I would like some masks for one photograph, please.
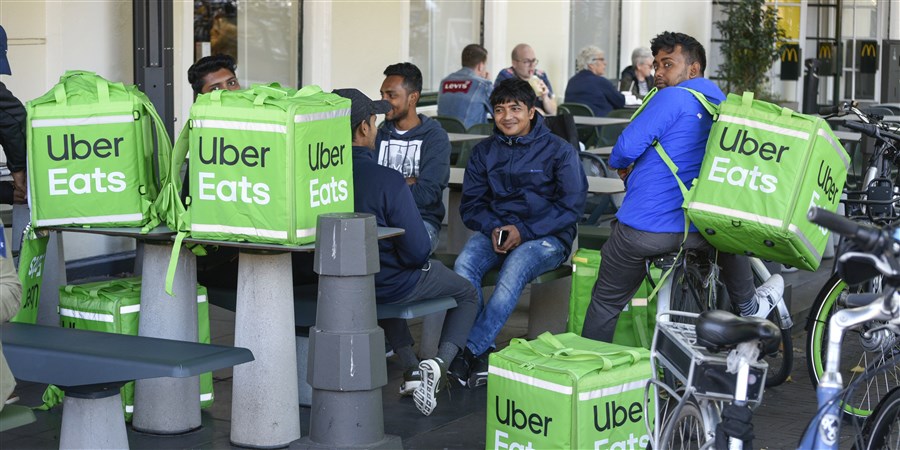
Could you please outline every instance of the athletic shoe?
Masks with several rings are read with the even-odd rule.
[[[419,387],[422,383],[422,373],[419,367],[413,367],[406,370],[403,375],[404,379],[400,387],[399,392],[401,396],[407,396],[412,395]]]
[[[757,305],[757,311],[752,316],[762,318],[766,318],[782,298],[784,290],[784,281],[781,275],[776,274],[771,276],[766,282],[757,289],[753,299]]]
[[[490,348],[476,358],[472,364],[468,380],[468,387],[473,388],[483,386],[487,384],[489,365],[489,356],[494,350],[494,348]]]
[[[467,346],[463,351],[457,353],[457,354],[451,363],[447,372],[450,380],[458,383],[463,387],[467,386],[471,366],[475,358]]]
[[[443,363],[439,358],[434,358],[421,361],[418,368],[421,372],[422,379],[421,383],[414,393],[414,398],[417,409],[423,414],[427,416],[431,414],[437,405],[436,394],[444,390],[447,384],[447,377],[444,376],[442,367]]]

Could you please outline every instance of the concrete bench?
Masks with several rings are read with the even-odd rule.
[[[131,380],[167,377],[180,378],[193,377],[203,373],[252,361],[254,356],[248,349],[138,336],[131,336],[55,327],[14,323],[0,325],[4,353],[15,377],[20,380],[57,385],[66,393],[60,436],[60,448],[128,448],[128,443],[119,390],[122,385]]]
[[[315,325],[317,307],[318,285],[296,285],[294,289],[294,305],[295,325],[297,329],[296,338],[298,387],[299,385],[298,400],[300,405],[309,406],[311,402],[312,388],[307,382],[309,345],[308,340],[308,328]],[[443,313],[447,310],[456,307],[456,302],[451,296],[422,300],[417,302],[400,304],[376,304],[377,320],[390,318],[409,319],[428,316],[437,313]],[[208,292],[208,301],[212,304],[235,312],[236,298],[236,291],[228,289],[209,287]],[[437,327],[435,340],[439,339],[443,318]]]
[[[545,331],[556,333],[564,332],[568,317],[568,307],[571,284],[570,278],[572,271],[571,265],[563,264],[557,268],[546,272],[531,281],[531,300],[529,306],[529,316],[527,337],[532,340]],[[438,337],[428,333],[428,330],[440,329],[440,324],[443,320],[443,316],[436,315],[426,317],[420,346],[427,354],[432,347],[436,349]],[[482,287],[491,287],[496,285],[499,275],[499,269],[492,269],[486,273],[482,279]],[[434,254],[434,259],[440,260],[446,267],[453,268],[458,255],[452,254]]]
[[[32,423],[36,420],[35,416],[30,407],[19,405],[6,405],[0,413],[0,432],[2,432]]]

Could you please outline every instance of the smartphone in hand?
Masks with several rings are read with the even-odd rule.
[[[498,234],[497,243],[497,247],[502,247],[505,243],[506,239],[507,239],[509,234],[508,230],[502,229],[500,229]]]

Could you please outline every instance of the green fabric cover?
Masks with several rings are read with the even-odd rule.
[[[487,430],[485,442],[488,449],[532,448],[536,449],[555,448],[601,449],[614,448],[646,448],[649,442],[644,425],[644,413],[653,414],[653,399],[645,411],[642,392],[651,375],[648,350],[594,341],[569,333],[554,336],[545,332],[535,340],[513,339],[507,348],[491,354],[488,381]]]
[[[49,236],[47,232],[38,233],[29,225],[24,234],[20,249],[18,269],[18,276],[22,287],[21,306],[17,314],[10,319],[11,322],[35,324],[37,318],[46,252],[49,241]]]
[[[36,227],[53,226],[139,227],[151,222],[150,206],[157,196],[158,186],[153,161],[155,141],[161,167],[167,167],[172,144],[150,100],[135,86],[111,82],[89,71],[67,71],[50,91],[26,104],[28,175],[32,221]]]
[[[199,96],[191,109],[189,126],[185,127],[178,139],[166,183],[155,208],[173,230],[190,231],[193,238],[297,245],[314,242],[317,216],[324,213],[352,212],[354,208],[350,118],[350,101],[335,94],[323,93],[318,86],[307,86],[299,91],[274,85],[256,85],[245,91],[217,91]],[[179,195],[181,189],[180,164],[190,148],[190,192],[187,208],[180,204]]]
[[[648,297],[653,289],[651,284],[645,279],[630,302],[620,314],[616,326],[613,343],[625,346],[650,348],[652,336],[656,321],[656,296],[648,301]],[[572,258],[573,273],[569,307],[569,316],[566,331],[580,335],[582,330],[587,308],[591,300],[591,293],[598,276],[601,257],[599,250],[579,248]],[[659,282],[662,275],[661,270],[652,266],[650,272],[655,282]]]
[[[131,277],[115,280],[64,286],[60,288],[59,306],[60,326],[94,331],[133,335],[138,335],[139,323],[141,277]],[[198,342],[209,344],[210,339],[209,316],[206,287],[198,285]],[[214,400],[212,373],[208,372],[200,375],[200,400],[202,409],[211,406]],[[134,381],[123,386],[121,393],[126,420],[131,421],[134,405]],[[59,396],[45,396],[45,402],[49,399]]]

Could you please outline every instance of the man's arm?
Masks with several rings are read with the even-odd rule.
[[[557,151],[558,159],[556,163],[554,176],[557,188],[553,199],[549,199],[552,206],[542,214],[538,220],[527,223],[523,222],[514,224],[519,230],[523,241],[533,240],[545,236],[554,235],[576,223],[583,213],[586,200],[587,186],[587,180],[577,155],[577,151],[572,148],[570,144],[566,143]]]
[[[0,141],[7,159],[7,165],[13,176],[14,196],[14,203],[25,203],[27,189],[26,182],[26,142],[25,131],[26,111],[22,104],[6,87],[4,83],[0,82]]]
[[[654,142],[662,137],[667,129],[677,120],[680,112],[679,102],[688,101],[674,94],[680,89],[672,88],[667,88],[658,92],[650,101],[643,110],[623,131],[613,148],[608,161],[609,166],[616,169],[623,169],[628,167],[648,149]],[[691,94],[685,91],[689,97]]]
[[[429,207],[442,199],[443,191],[447,186],[449,181],[449,170],[450,144],[448,136],[442,129],[436,129],[436,131],[430,132],[427,140],[423,141],[418,177],[410,184],[415,203],[421,207]]]
[[[548,115],[557,115],[557,107],[552,87],[548,77],[545,71],[538,76],[543,81],[547,88],[547,92],[546,95],[542,96],[542,103],[544,112]]]
[[[421,267],[427,260],[431,250],[431,242],[410,190],[399,173],[393,172],[391,176],[390,188],[384,192],[383,204],[386,205],[385,220],[387,226],[403,228],[406,233],[393,238],[398,259],[404,267],[415,268]]]
[[[491,208],[490,204],[493,199],[493,195],[490,189],[487,170],[483,159],[483,155],[490,143],[480,143],[474,148],[466,169],[464,180],[459,213],[463,222],[469,229],[480,232],[488,237],[492,236],[494,229],[506,224]]]
[[[614,85],[606,78],[601,78],[601,87],[603,94],[613,109],[622,109],[625,105],[625,98],[623,94],[616,90]]]

